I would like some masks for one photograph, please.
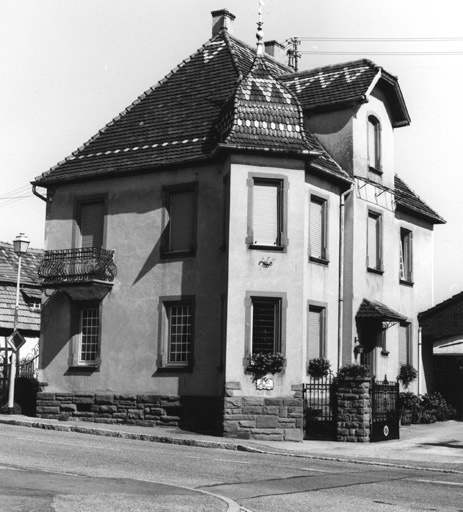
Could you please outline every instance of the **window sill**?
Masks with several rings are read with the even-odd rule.
[[[404,279],[400,279],[400,284],[405,286],[412,287],[414,286],[414,282],[412,281],[406,280]]]
[[[166,252],[161,252],[160,257],[162,259],[171,260],[176,259],[180,259],[188,257],[196,257],[196,253],[195,249],[190,251]]]
[[[168,374],[177,373],[192,373],[193,371],[193,365],[190,365],[186,366],[162,366],[157,368],[156,373],[164,373]]]
[[[374,167],[370,166],[369,165],[368,171],[378,175],[381,176],[383,175],[383,171]]]
[[[100,364],[78,364],[74,365],[70,365],[68,368],[69,371],[76,372],[88,373],[95,372],[99,372],[100,368]]]
[[[287,248],[285,245],[277,246],[256,245],[249,245],[248,248],[252,250],[265,250],[275,252],[275,251],[282,252],[286,252]]]
[[[328,266],[329,264],[329,260],[324,258],[320,258],[313,256],[309,256],[309,261],[314,263],[319,264],[324,266]]]
[[[379,269],[370,267],[367,267],[367,271],[370,273],[376,274],[378,275],[382,275],[384,274],[384,270],[383,269]]]

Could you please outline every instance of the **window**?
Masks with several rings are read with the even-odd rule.
[[[80,326],[81,330],[80,333],[79,356],[79,364],[84,364],[95,363],[99,353],[99,331],[100,329],[99,308],[86,308],[81,310],[80,317]]]
[[[381,272],[383,271],[382,260],[382,216],[376,212],[370,211],[368,213],[367,238],[367,266],[368,270]]]
[[[168,217],[162,239],[162,249],[163,257],[174,256],[185,256],[194,255],[196,250],[196,223],[197,201],[197,189],[196,184],[191,184],[182,186],[166,187],[164,190],[164,204]]]
[[[162,355],[160,363],[160,366],[167,368],[186,368],[192,366],[194,331],[194,311],[195,309],[193,297],[160,298],[162,303],[163,327],[163,337],[161,351]]]
[[[98,302],[90,301],[88,302],[81,302],[75,303],[73,311],[74,331],[72,340],[70,366],[77,367],[77,366],[94,368],[100,364],[100,305]]]
[[[405,282],[412,283],[413,281],[413,269],[412,246],[412,232],[408,230],[401,228],[400,231],[400,280]]]
[[[309,215],[309,250],[310,258],[314,260],[328,261],[327,232],[327,202],[325,199],[314,196],[310,196]]]
[[[368,161],[369,169],[373,171],[381,172],[381,136],[380,138],[381,126],[379,120],[373,116],[369,116],[368,119]]]
[[[325,357],[325,316],[326,309],[323,307],[313,305],[309,305],[308,314],[308,341],[307,354],[308,360],[315,358]]]
[[[260,353],[270,354],[278,352],[285,354],[286,311],[287,307],[286,293],[278,292],[247,292],[245,302],[246,311],[245,314],[245,322],[246,326],[245,335],[245,355]]]
[[[104,200],[93,200],[79,203],[78,216],[78,221],[80,240],[79,238],[78,245],[82,248],[100,248],[103,246],[104,226],[105,202]]]
[[[411,364],[411,323],[403,323],[399,325],[399,347],[398,352],[399,366],[399,370],[401,364]]]
[[[286,195],[285,178],[279,179],[269,178],[253,177],[248,180],[248,185],[250,189],[248,201],[248,209],[249,213],[248,226],[248,235],[245,242],[252,248],[261,248],[282,250],[287,245],[286,228]]]

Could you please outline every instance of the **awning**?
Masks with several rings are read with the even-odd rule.
[[[386,322],[395,323],[407,321],[407,317],[402,315],[383,304],[379,302],[375,301],[370,301],[364,298],[356,315],[356,319],[375,319],[379,321]]]

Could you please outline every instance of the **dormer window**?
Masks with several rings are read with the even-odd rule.
[[[368,162],[369,170],[375,172],[380,173],[382,172],[381,165],[381,126],[379,120],[374,116],[370,115],[368,118]]]

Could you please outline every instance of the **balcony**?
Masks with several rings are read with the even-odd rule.
[[[46,251],[44,258],[38,269],[39,276],[43,279],[42,286],[47,289],[59,289],[66,292],[75,300],[83,300],[102,299],[111,289],[117,272],[117,268],[113,260],[114,252],[99,248],[80,248],[74,249]]]

